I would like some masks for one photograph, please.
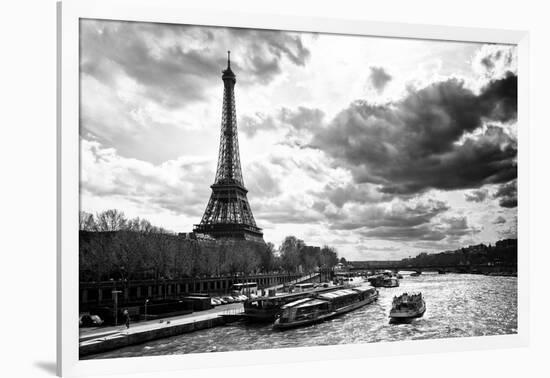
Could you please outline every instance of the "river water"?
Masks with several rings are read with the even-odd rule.
[[[404,276],[398,288],[380,288],[379,301],[326,322],[306,327],[280,332],[273,331],[270,324],[252,324],[238,323],[154,341],[147,344],[128,347],[118,350],[97,355],[92,358],[127,357],[262,349],[392,341],[492,335],[517,333],[517,278],[458,274],[423,274],[417,277]],[[388,316],[393,296],[405,292],[422,292],[427,308],[424,317],[413,320],[410,324],[389,324]]]

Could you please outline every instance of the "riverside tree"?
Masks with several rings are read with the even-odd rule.
[[[293,236],[286,237],[279,249],[279,256],[276,256],[275,246],[271,243],[261,243],[244,240],[202,240],[184,237],[155,226],[148,221],[140,218],[127,219],[123,212],[113,209],[93,215],[85,212],[80,213],[79,273],[81,281],[98,281],[114,279],[132,280],[141,279],[175,279],[189,277],[236,275],[246,275],[284,270],[294,273],[299,265],[306,271],[311,271],[317,267],[332,267],[338,262],[336,251],[326,246],[322,248],[308,246],[301,240]]]

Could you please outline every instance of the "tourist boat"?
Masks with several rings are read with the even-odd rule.
[[[426,305],[421,293],[415,294],[409,294],[405,293],[397,297],[393,297],[392,308],[390,312],[390,317],[392,322],[401,322],[409,320],[423,316],[426,310]]]
[[[344,288],[344,286],[331,286],[327,285],[320,287],[314,288],[310,290],[305,290],[293,293],[278,294],[274,295],[260,297],[248,300],[244,302],[244,316],[246,320],[258,322],[273,322],[283,306],[291,302],[308,297],[315,293],[321,293],[333,291]]]
[[[349,276],[348,277],[342,278],[337,281],[340,285],[343,285],[348,287],[359,286],[365,283],[365,279],[363,277]]]
[[[392,287],[397,287],[399,286],[399,282],[398,278],[394,277],[385,277],[382,281],[382,286],[385,287],[389,288]]]
[[[336,273],[334,280],[335,283],[339,285],[350,286],[348,287],[364,285],[363,284],[365,283],[365,278],[361,276],[357,276],[346,272],[342,273]]]
[[[399,282],[398,278],[384,275],[378,275],[368,279],[368,280],[372,286],[377,287],[397,287],[399,286]]]
[[[375,288],[365,285],[361,286],[322,293],[317,293],[284,305],[280,314],[275,321],[273,327],[276,330],[284,330],[308,325],[327,320],[339,315],[352,311],[375,301],[378,297],[378,292]]]
[[[385,276],[381,274],[380,274],[369,277],[368,279],[367,279],[370,284],[375,287],[383,287],[383,282],[385,278]]]

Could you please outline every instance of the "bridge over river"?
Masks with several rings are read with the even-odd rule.
[[[494,273],[517,273],[517,265],[505,264],[479,264],[457,265],[450,265],[438,264],[434,265],[422,264],[407,264],[400,261],[356,261],[349,264],[351,265],[348,269],[353,272],[358,272],[373,273],[377,271],[389,270],[395,272],[402,271],[429,272],[462,273],[485,273],[489,274]]]

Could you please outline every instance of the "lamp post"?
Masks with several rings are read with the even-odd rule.
[[[115,322],[115,326],[119,325],[118,324],[118,294],[122,292],[123,291],[117,290],[113,290],[112,293],[114,297]]]
[[[145,303],[144,307],[145,305],[145,308],[144,313],[145,311],[144,318],[145,322],[147,319],[147,307],[149,300],[150,299],[146,299]]]

